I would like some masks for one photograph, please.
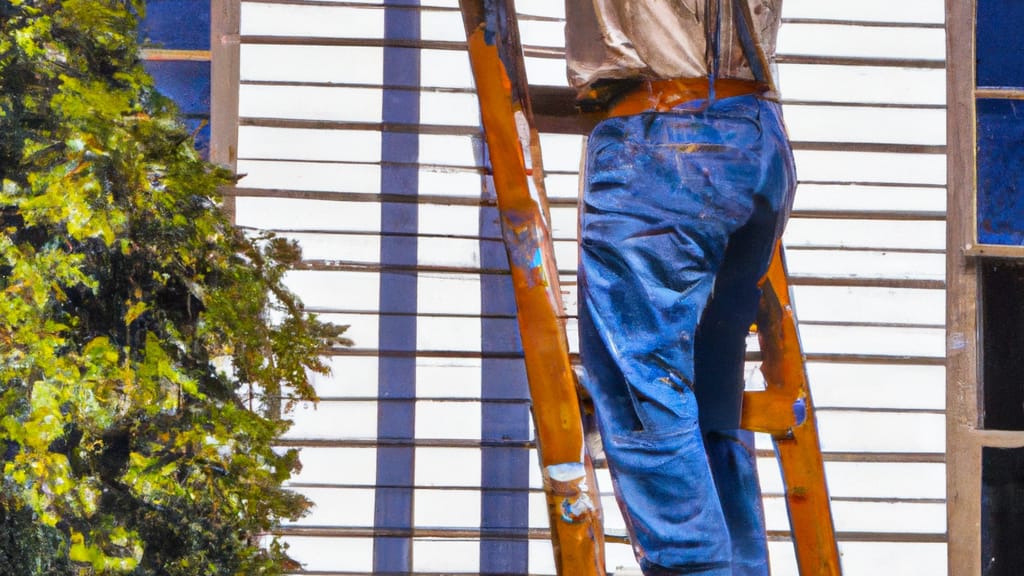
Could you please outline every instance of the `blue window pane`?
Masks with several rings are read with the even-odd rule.
[[[978,99],[977,104],[978,136],[977,159],[977,193],[978,241],[985,244],[1024,245],[1024,157],[1020,154],[1024,147],[1024,101],[1014,100]]]
[[[210,107],[210,87],[211,67],[210,62],[198,61],[144,61],[144,68],[155,80],[157,89],[163,94],[174,100],[182,114],[186,116],[209,115]]]
[[[210,114],[210,86],[211,66],[209,62],[186,61],[144,61],[143,66],[154,79],[157,89],[176,103],[188,129],[196,138],[196,148],[201,151],[204,157],[208,155],[210,136],[209,118]]]
[[[186,127],[193,136],[195,140],[195,148],[201,153],[202,157],[208,159],[211,133],[209,120],[206,118],[187,118],[185,122]]]
[[[1024,35],[1020,32],[1024,24],[1024,0],[977,0],[976,52],[977,66],[977,86],[982,87],[1013,87],[1024,88]]]
[[[188,50],[208,50],[210,46],[210,0],[148,0],[145,19],[139,24],[140,39],[145,45],[165,49]]]

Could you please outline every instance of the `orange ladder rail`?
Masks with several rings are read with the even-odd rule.
[[[551,240],[547,204],[542,188],[531,182],[527,172],[539,167],[539,149],[525,93],[513,91],[515,86],[525,87],[525,76],[514,84],[498,50],[501,37],[497,32],[499,7],[511,8],[511,3],[460,0],[467,36],[469,54],[481,108],[481,114],[506,249],[509,258],[540,459],[549,516],[557,573],[566,576],[604,576],[604,539],[600,501],[592,466],[586,454],[580,405],[565,332],[565,317]],[[513,11],[509,33],[518,50],[518,37]]]
[[[741,426],[746,429],[771,434],[781,469],[786,501],[800,576],[840,576],[841,568],[814,411],[794,307],[791,298],[783,248],[780,240],[777,245],[767,273],[761,282],[762,294],[757,317],[757,330],[761,353],[761,369],[767,385],[764,391],[747,391],[744,396]]]

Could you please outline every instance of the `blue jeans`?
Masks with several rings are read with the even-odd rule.
[[[584,385],[591,394],[617,496],[644,574],[760,575],[768,573],[764,523],[751,434],[739,430],[744,374],[745,339],[756,314],[760,293],[756,283],[766,270],[791,206],[796,174],[778,105],[750,95],[712,101],[690,102],[670,111],[611,118],[597,125],[589,139],[586,162],[586,186],[580,209],[580,345]]]

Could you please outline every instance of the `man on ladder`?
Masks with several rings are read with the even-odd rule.
[[[588,140],[584,189],[580,204],[580,347],[584,385],[592,397],[616,493],[640,564],[646,576],[688,574],[723,576],[768,575],[767,546],[751,433],[740,430],[745,340],[761,297],[757,282],[765,272],[790,209],[795,186],[794,166],[770,72],[782,0],[566,0],[568,76],[583,106],[606,110],[609,117],[596,127]]]

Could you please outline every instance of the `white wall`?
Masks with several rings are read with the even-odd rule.
[[[779,80],[800,178],[795,210],[785,237],[810,378],[815,398],[846,576],[941,574],[945,572],[944,335],[945,91],[942,0],[884,1],[786,0],[779,44]],[[242,1],[242,24],[239,171],[246,174],[237,202],[238,224],[276,230],[301,242],[309,265],[289,278],[309,307],[351,327],[356,348],[333,356],[334,376],[316,382],[323,399],[317,407],[300,407],[288,441],[303,448],[305,467],[293,485],[317,503],[313,513],[288,530],[293,554],[321,574],[371,573],[378,499],[378,415],[388,413],[391,400],[380,400],[382,358],[381,281],[396,268],[381,264],[382,245],[396,240],[381,228],[389,197],[386,173],[396,165],[383,156],[382,121],[387,121],[384,64],[385,2],[274,2]],[[485,406],[499,405],[487,383],[482,287],[494,277],[481,261],[494,239],[481,239],[481,187],[476,105],[456,0],[424,0],[420,17],[419,84],[408,89],[418,102],[419,124],[401,127],[419,135],[410,244],[417,253],[400,272],[415,277],[414,390],[414,436],[401,444],[413,452],[411,570],[423,573],[477,573],[481,565],[480,524],[483,513]],[[575,314],[575,196],[581,137],[545,134],[542,143],[558,254],[568,313]],[[563,85],[561,4],[553,0],[519,0],[530,82]],[[759,439],[774,575],[796,574],[778,471],[767,438]],[[521,534],[530,574],[554,573],[536,459],[531,457],[524,493],[528,508]],[[634,565],[627,545],[609,545],[609,568]],[[623,527],[603,472],[609,530]],[[528,418],[528,405],[512,398],[516,419]]]

